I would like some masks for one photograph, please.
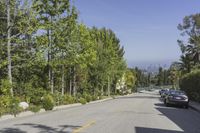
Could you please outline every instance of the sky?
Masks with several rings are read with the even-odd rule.
[[[188,15],[195,14],[200,12],[200,0],[75,0],[75,5],[79,12],[79,21],[84,23],[90,27],[95,26],[99,28],[105,27],[113,30],[121,41],[121,45],[125,47],[125,58],[129,67],[139,66],[140,67],[146,67],[153,64],[158,65],[170,65],[171,62],[178,61],[181,54],[179,47],[176,40],[183,38],[180,35],[181,32],[177,29],[177,25],[182,22],[183,18]]]

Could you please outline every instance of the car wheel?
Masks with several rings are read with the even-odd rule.
[[[165,98],[164,103],[167,107],[169,106]]]
[[[164,103],[166,106],[166,99],[164,99]]]
[[[185,105],[185,107],[187,110],[189,106],[187,105]]]
[[[168,104],[166,99],[165,98],[164,103],[166,106],[167,107],[169,107],[169,102]]]

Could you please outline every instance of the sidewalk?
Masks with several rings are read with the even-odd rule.
[[[199,112],[200,112],[200,103],[192,101],[190,101],[189,104],[190,108],[191,108]]]

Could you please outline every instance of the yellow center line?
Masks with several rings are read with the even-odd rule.
[[[79,133],[83,130],[90,127],[91,126],[97,122],[95,121],[91,121],[87,123],[81,127],[74,130],[73,131],[72,133]]]

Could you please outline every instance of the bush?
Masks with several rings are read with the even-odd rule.
[[[79,101],[81,104],[86,104],[87,103],[86,99],[82,98],[80,98]]]
[[[30,105],[29,110],[35,113],[39,112],[41,108],[40,106],[34,105]]]
[[[54,102],[53,97],[49,94],[48,94],[44,96],[42,101],[43,105],[43,108],[46,110],[52,110],[54,106]]]
[[[0,116],[2,116],[4,114],[8,113],[9,111],[10,97],[8,96],[0,96]]]
[[[76,99],[70,95],[64,95],[64,104],[71,104],[76,102]]]
[[[92,97],[92,101],[98,100],[98,96],[94,95]]]
[[[85,98],[87,102],[93,101],[92,100],[92,96],[88,95],[86,95]]]
[[[46,92],[46,90],[45,92],[43,88],[33,88],[35,89],[31,89],[31,91],[27,94],[29,98],[30,96],[30,103],[34,104],[35,105],[41,105],[42,103],[42,98],[41,100],[42,96],[44,96]]]
[[[0,81],[0,95],[9,95],[10,93],[11,84],[10,84],[9,80],[4,79]]]
[[[65,100],[64,101],[64,96],[62,96],[60,92],[56,91],[53,95],[53,100],[54,98],[55,105],[60,105],[64,104]]]
[[[11,114],[15,116],[23,110],[23,109],[19,107],[19,98],[8,96],[1,96],[0,99],[0,116],[4,115],[5,114]]]
[[[19,98],[11,97],[10,103],[9,106],[9,110],[10,114],[15,115],[13,116],[17,117],[15,116],[23,110],[19,105],[19,101],[20,103]]]
[[[180,82],[180,86],[181,90],[185,91],[189,97],[190,99],[195,101],[200,102],[200,70],[195,70],[197,71],[194,71],[190,73],[186,74],[181,78]]]
[[[88,102],[92,101],[92,96],[89,94],[84,92],[82,96],[82,97]]]

